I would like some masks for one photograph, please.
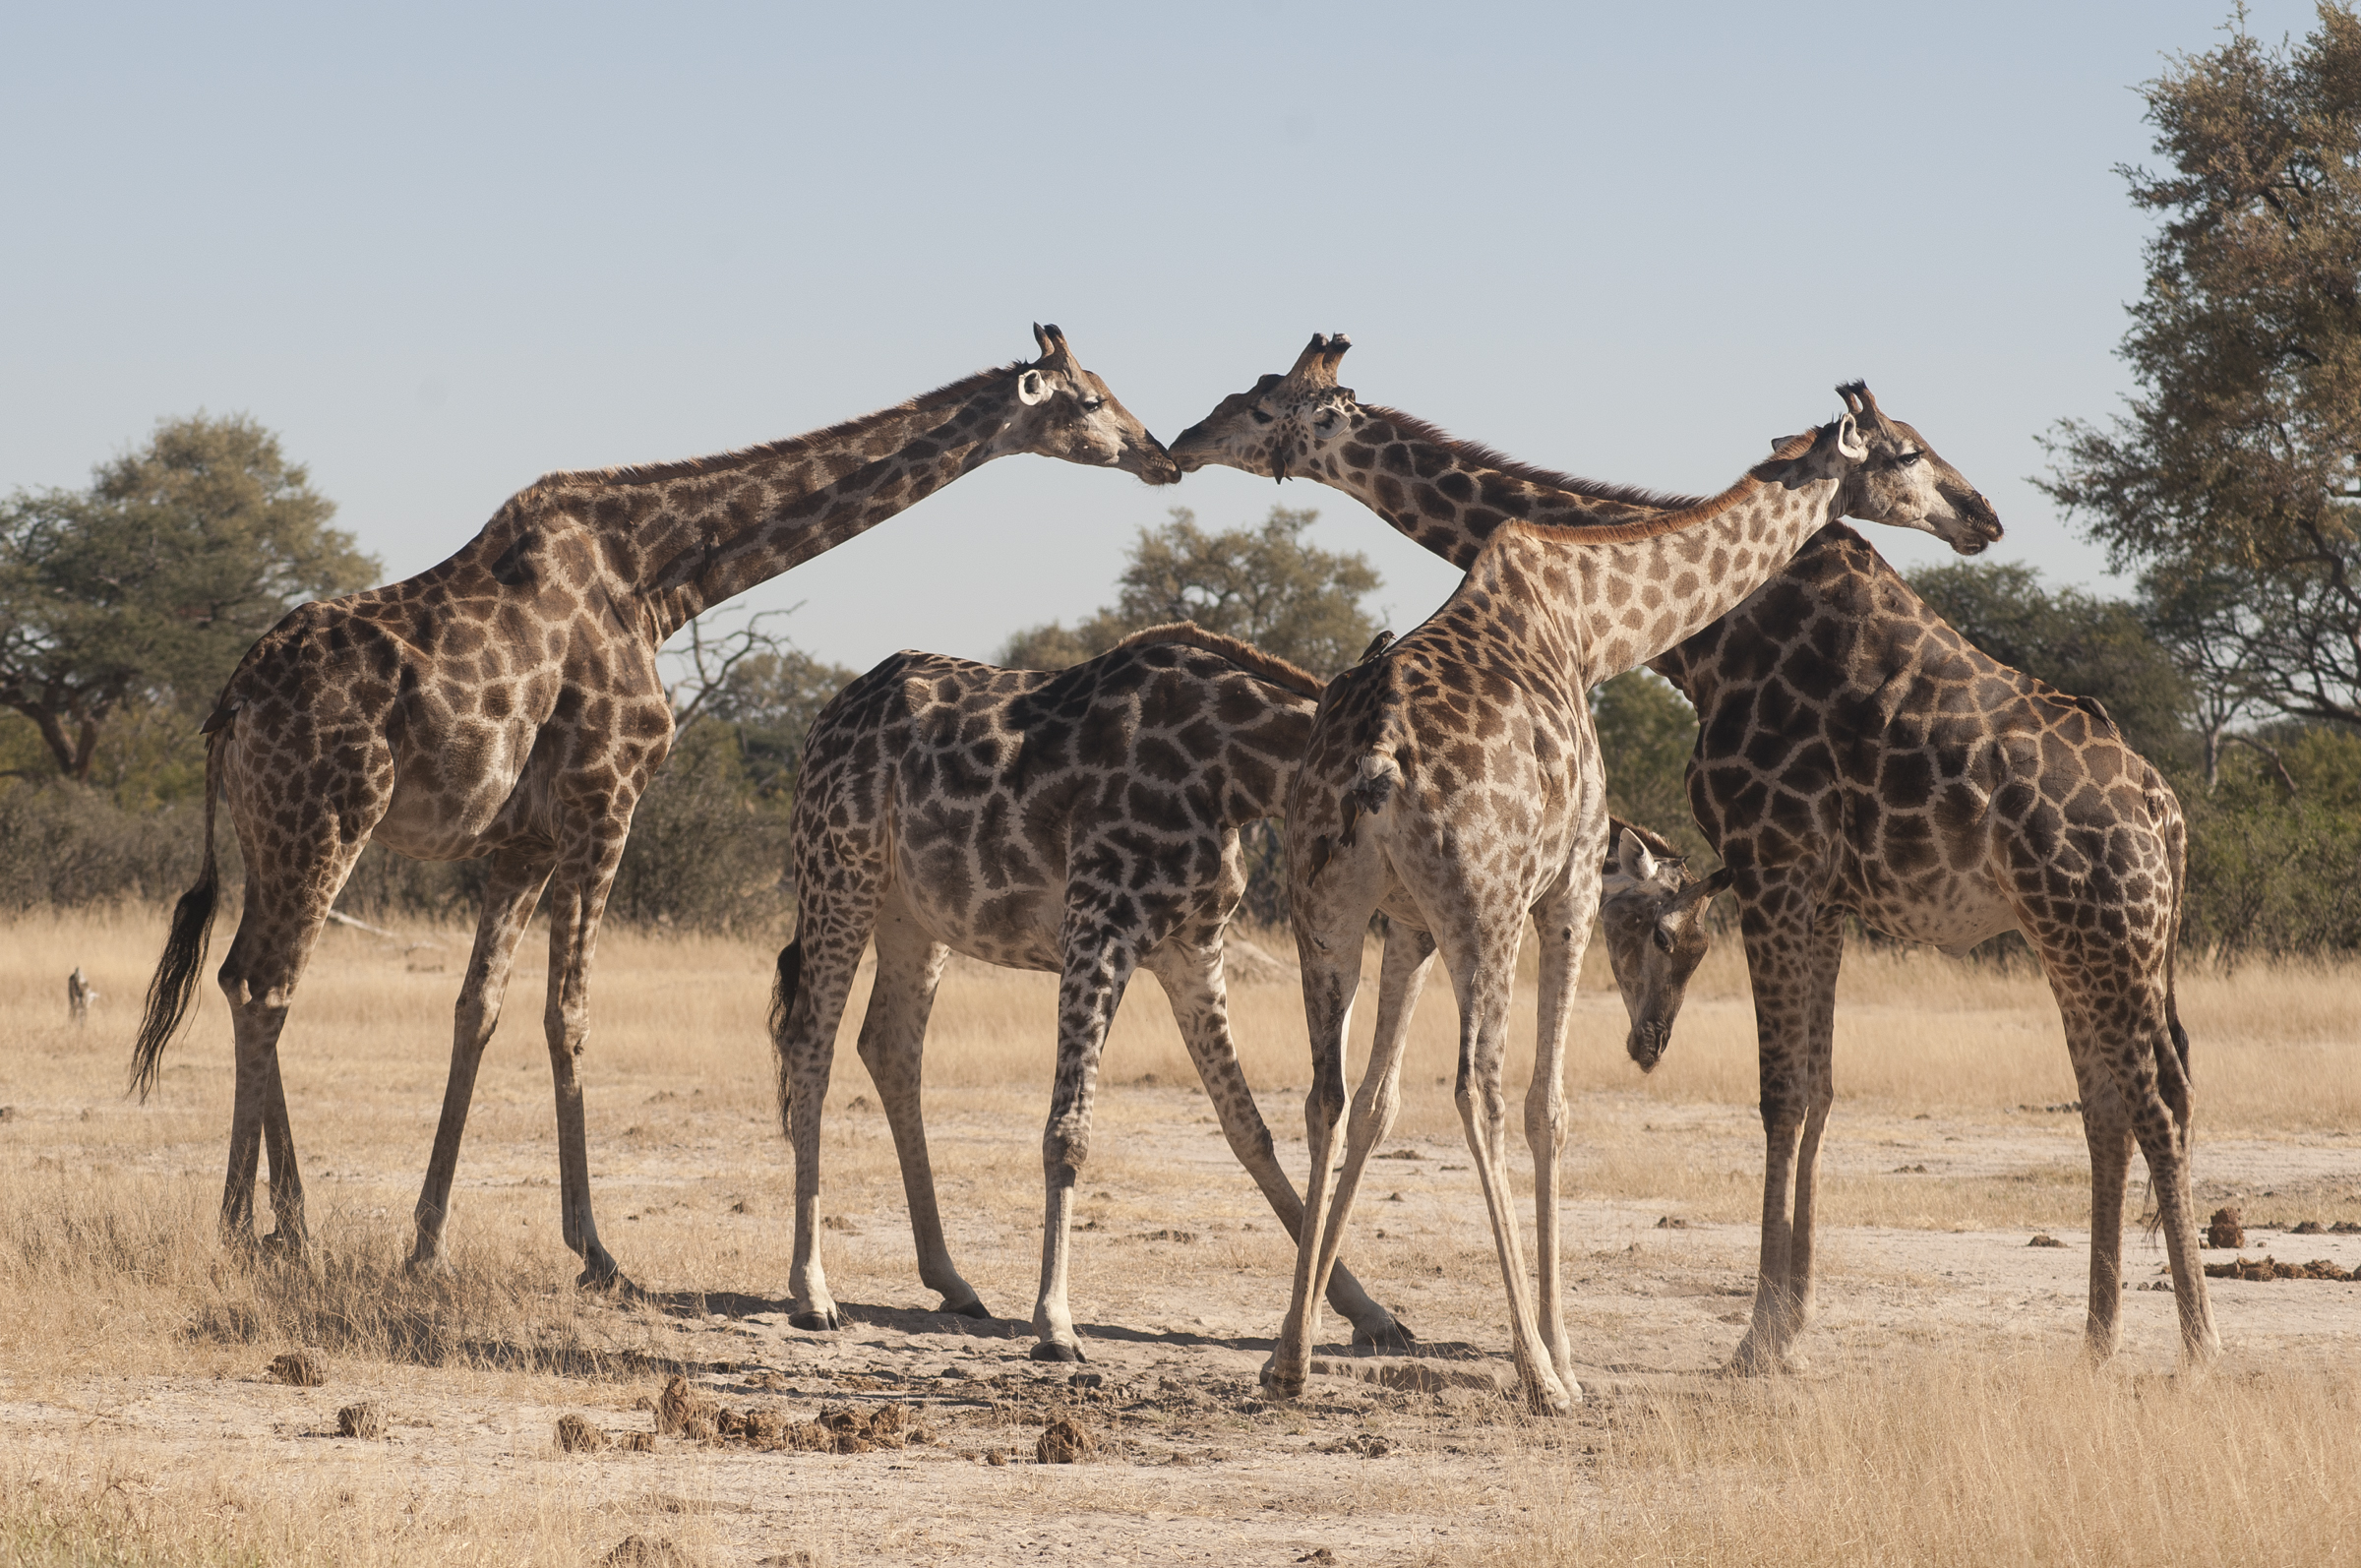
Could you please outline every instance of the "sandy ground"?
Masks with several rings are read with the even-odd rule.
[[[996,1107],[943,1109],[932,1125],[956,1255],[1002,1319],[979,1323],[927,1310],[890,1179],[832,1182],[828,1266],[852,1325],[836,1334],[798,1332],[787,1320],[782,1165],[745,1115],[661,1096],[636,1116],[663,1129],[610,1141],[599,1191],[610,1243],[629,1269],[647,1227],[747,1231],[744,1262],[699,1282],[645,1277],[652,1302],[598,1310],[648,1315],[655,1352],[637,1377],[490,1379],[474,1370],[333,1358],[326,1387],[290,1388],[263,1376],[276,1345],[215,1340],[177,1374],[101,1364],[0,1403],[15,1461],[64,1486],[105,1476],[134,1495],[190,1458],[359,1506],[354,1528],[399,1529],[398,1498],[448,1509],[527,1489],[554,1508],[611,1513],[607,1536],[664,1538],[706,1561],[1406,1563],[1458,1560],[1514,1536],[1521,1506],[1513,1469],[1535,1444],[1581,1449],[1634,1396],[1708,1380],[1741,1334],[1752,1291],[1753,1227],[1689,1219],[1658,1202],[1572,1201],[1571,1312],[1589,1403],[1571,1419],[1538,1424],[1510,1398],[1498,1277],[1481,1200],[1457,1141],[1395,1139],[1365,1184],[1351,1252],[1365,1281],[1423,1336],[1421,1356],[1364,1358],[1332,1342],[1302,1402],[1266,1403],[1254,1379],[1284,1300],[1287,1248],[1190,1089],[1130,1084],[1108,1094],[1103,1124],[1120,1156],[1086,1180],[1074,1303],[1090,1359],[1082,1369],[1028,1361],[1034,1213],[1018,1174],[1038,1144],[1028,1119]],[[2028,1246],[2031,1231],[1838,1227],[1826,1233],[1815,1360],[1863,1358],[1957,1340],[2054,1348],[2063,1366],[2082,1328],[2087,1235],[2052,1225],[2060,1248]],[[614,1432],[654,1430],[650,1401],[675,1365],[723,1406],[810,1419],[825,1410],[904,1403],[929,1440],[858,1454],[769,1452],[664,1436],[651,1452],[559,1453],[553,1426],[570,1410]],[[1839,1116],[1827,1159],[1831,1171],[1906,1180],[2071,1174],[2083,1158],[2077,1118],[2037,1108],[1995,1122]],[[2209,1141],[2200,1167],[2208,1200],[2236,1198],[2250,1217],[2248,1255],[2361,1264],[2361,1236],[2268,1231],[2361,1190],[2361,1139],[2322,1136]],[[2293,1357],[2349,1361],[2361,1327],[2361,1284],[2211,1281],[2230,1372]],[[1743,1109],[1590,1096],[1586,1137],[1756,1180],[1760,1133]],[[315,1226],[359,1222],[407,1186],[401,1160],[324,1148],[312,1179]],[[545,1144],[485,1135],[471,1144],[458,1208],[552,1183]],[[2127,1293],[2123,1366],[2160,1372],[2174,1363],[2173,1299],[2166,1289]],[[1099,1452],[1080,1465],[1034,1463],[1043,1423],[1063,1415],[1090,1429]],[[19,1147],[67,1135],[73,1106],[22,1105],[5,1129]],[[361,1398],[381,1403],[391,1429],[382,1443],[335,1438],[335,1410]],[[2142,1285],[2161,1270],[2161,1252],[2135,1232],[2130,1274]],[[210,1176],[176,1145],[153,1153],[154,1175]],[[856,1098],[844,1137],[883,1139],[882,1122]],[[1269,1098],[1273,1128],[1301,1127],[1292,1097]]]

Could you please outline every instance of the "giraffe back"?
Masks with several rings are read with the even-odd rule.
[[[2096,700],[2072,696],[1989,657],[1930,610],[1856,531],[1840,523],[1821,531],[1776,578],[1719,621],[1655,662],[1697,705],[1701,728],[1690,769],[1690,800],[1704,834],[1736,869],[1740,899],[1749,896],[1752,872],[1811,865],[1831,900],[1891,935],[1959,951],[2019,925],[2035,943],[2139,950],[2141,962],[2156,961],[2175,934],[2186,829],[2178,800],[2157,770],[2131,749]]]
[[[821,711],[807,739],[793,833],[800,900],[830,896],[862,878],[883,876],[934,937],[975,957],[1020,967],[1056,969],[1075,921],[1132,934],[1217,935],[1244,889],[1236,829],[1280,811],[1311,726],[1319,683],[1279,661],[1253,656],[1284,685],[1214,650],[1230,641],[1188,627],[1142,635],[1063,672],[1015,671],[915,650],[893,655],[850,685]]]

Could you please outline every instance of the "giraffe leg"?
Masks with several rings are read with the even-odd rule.
[[[1072,1202],[1079,1172],[1089,1153],[1096,1081],[1106,1034],[1137,960],[1126,944],[1101,934],[1076,935],[1077,921],[1069,915],[1060,987],[1058,1060],[1051,1112],[1044,1135],[1045,1215],[1041,1276],[1033,1321],[1038,1340],[1030,1355],[1034,1360],[1062,1362],[1086,1360],[1072,1324],[1068,1297]]]
[[[1550,1362],[1571,1401],[1582,1399],[1580,1386],[1573,1374],[1570,1341],[1564,1325],[1560,1217],[1559,1162],[1568,1132],[1562,1068],[1567,1024],[1589,930],[1598,910],[1600,886],[1597,876],[1565,878],[1534,912],[1540,941],[1536,1056],[1525,1107],[1527,1140],[1534,1164],[1539,1327]]]
[[[552,1062],[560,1164],[562,1234],[567,1246],[585,1262],[575,1285],[585,1289],[635,1291],[597,1236],[587,1166],[584,1093],[579,1078],[579,1062],[587,1045],[589,1014],[587,987],[600,918],[625,844],[625,835],[603,824],[572,852],[572,865],[561,863],[550,897],[550,951],[545,1032]]]
[[[1813,925],[1806,949],[1809,1003],[1805,1036],[1805,1118],[1797,1147],[1786,1291],[1786,1317],[1778,1351],[1789,1366],[1796,1365],[1794,1344],[1811,1322],[1815,1311],[1814,1252],[1817,1156],[1833,1101],[1833,1015],[1844,947],[1843,917],[1829,910]]]
[[[1346,1036],[1360,978],[1362,935],[1370,906],[1356,900],[1324,922],[1322,931],[1314,934],[1305,900],[1299,894],[1294,911],[1311,1055],[1311,1083],[1304,1103],[1309,1159],[1291,1297],[1274,1352],[1260,1373],[1262,1385],[1277,1398],[1298,1398],[1308,1374],[1309,1351],[1318,1327],[1320,1259],[1335,1254],[1327,1234],[1340,1217],[1330,1212],[1331,1180],[1335,1159],[1334,1132],[1344,1110],[1343,1065]]]
[[[2122,1282],[2122,1232],[2130,1160],[2135,1141],[2130,1117],[2110,1074],[2086,1049],[2071,1051],[2082,1104],[2082,1118],[2091,1166],[2090,1258],[2086,1328],[2086,1351],[2092,1363],[2108,1360],[2118,1348]]]
[[[1809,927],[1796,899],[1791,896],[1779,902],[1783,917],[1776,920],[1761,913],[1768,900],[1749,900],[1741,916],[1757,1021],[1761,1103],[1766,1148],[1757,1291],[1750,1324],[1728,1366],[1733,1373],[1758,1374],[1784,1369],[1793,1316],[1790,1269],[1792,1259],[1791,1179],[1810,1092],[1808,1041],[1813,1002]]]
[[[416,1237],[407,1266],[416,1272],[446,1267],[440,1244],[457,1159],[481,1058],[497,1025],[516,949],[552,869],[549,861],[510,852],[495,857],[466,973],[455,1007],[453,1054],[442,1112],[415,1216]]]
[[[942,1296],[941,1310],[973,1318],[990,1318],[990,1312],[953,1265],[945,1242],[922,1116],[921,1090],[924,1044],[928,1020],[948,948],[928,935],[898,897],[886,898],[875,929],[877,968],[857,1049],[877,1089],[896,1146],[922,1283]]]
[[[301,1252],[307,1236],[302,1188],[277,1057],[277,1046],[295,991],[334,899],[360,853],[376,814],[321,811],[302,824],[302,837],[294,844],[245,844],[248,866],[268,869],[250,874],[245,911],[217,978],[232,1012],[236,1055],[232,1128],[221,1217],[222,1238],[234,1244],[254,1244],[254,1185],[262,1149],[269,1147],[271,1197],[277,1229],[260,1244],[277,1251]]]
[[[1512,1352],[1529,1406],[1538,1414],[1565,1414],[1579,1396],[1567,1388],[1538,1329],[1533,1292],[1526,1271],[1513,1192],[1505,1157],[1506,1106],[1502,1077],[1520,926],[1520,918],[1498,931],[1480,926],[1464,966],[1460,954],[1449,954],[1462,1004],[1460,1061],[1455,1096],[1483,1191],[1508,1298]]]
[[[2159,1077],[2158,1058],[2177,1050],[2170,1039],[2161,959],[2151,960],[2136,941],[2124,944],[2131,952],[2090,953],[2083,942],[2060,935],[2041,946],[2076,1055],[2111,1080],[2123,1117],[2146,1160],[2168,1256],[2179,1314],[2184,1363],[2194,1368],[2209,1364],[2220,1351],[2205,1282],[2190,1180],[2188,1122],[2167,1100]],[[2093,1241],[2090,1350],[2096,1355],[2102,1305],[2107,1349],[2112,1349],[2120,1284],[2120,1237],[2123,1177],[2113,1177],[2112,1224],[2107,1227],[2108,1299],[2099,1297],[2102,1152],[2087,1118],[2093,1098],[2086,1091],[2086,1126],[2093,1157]]]
[[[1275,1154],[1272,1141],[1239,1064],[1230,1033],[1220,946],[1197,947],[1167,941],[1144,960],[1164,986],[1187,1047],[1235,1155],[1259,1187],[1292,1239],[1301,1238],[1302,1206],[1295,1187]],[[1409,1328],[1367,1294],[1348,1268],[1333,1258],[1325,1293],[1329,1304],[1355,1325],[1354,1344],[1400,1351],[1416,1341]],[[1408,1016],[1397,993],[1401,988],[1389,940],[1385,987],[1398,1014]],[[1424,964],[1422,956],[1408,980],[1410,1001],[1414,1001]],[[1385,1036],[1387,1012],[1381,1003],[1379,1034]]]
[[[821,887],[814,876],[803,879],[796,938],[779,957],[779,995],[774,1002],[773,1025],[782,1119],[795,1156],[795,1230],[790,1276],[791,1325],[802,1330],[832,1330],[843,1326],[843,1316],[829,1292],[818,1250],[818,1202],[822,1116],[838,1029],[861,956],[877,921],[882,881],[868,863],[844,864],[838,885]]]

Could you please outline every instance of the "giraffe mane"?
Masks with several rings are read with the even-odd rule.
[[[1665,512],[1682,511],[1701,504],[1706,498],[1589,479],[1526,463],[1480,443],[1457,438],[1432,423],[1382,405],[1362,404],[1362,411],[1394,428],[1402,437],[1447,448],[1472,466],[1493,469],[1542,488],[1561,491],[1591,499],[1643,507]]]
[[[1185,621],[1148,628],[1129,634],[1114,645],[1116,649],[1174,643],[1191,645],[1222,658],[1261,678],[1314,700],[1323,696],[1324,683],[1300,667],[1241,640],[1204,629]]]
[[[1516,527],[1539,539],[1594,544],[1634,542],[1697,526],[1731,509],[1776,475],[1781,467],[1808,453],[1828,427],[1814,426],[1787,441],[1724,491],[1678,510],[1665,512],[1638,522],[1607,524],[1572,525],[1545,523],[1514,516],[1502,525],[1495,538]]]
[[[799,435],[697,457],[670,461],[555,471],[543,475],[521,493],[519,500],[548,489],[583,486],[622,486],[654,483],[728,472],[770,458],[795,455],[817,445],[834,446],[851,442],[904,414],[952,407],[964,402],[995,381],[1027,368],[1032,362],[1022,360],[985,369],[890,406]]]

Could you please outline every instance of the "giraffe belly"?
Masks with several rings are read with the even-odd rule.
[[[1981,942],[2018,927],[2017,914],[1984,876],[1938,872],[1912,880],[1908,887],[1883,887],[1852,900],[1853,910],[1863,923],[1894,938],[1932,945],[1960,957]]]

